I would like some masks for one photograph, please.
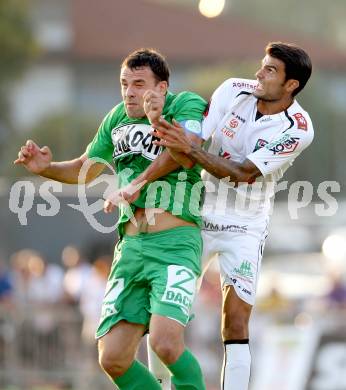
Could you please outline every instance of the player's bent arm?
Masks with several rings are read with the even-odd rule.
[[[187,169],[191,169],[195,164],[195,162],[194,162],[190,159],[183,153],[177,152],[169,148],[167,148],[167,150],[170,156],[177,162],[178,166],[181,166]]]
[[[121,201],[125,200],[130,203],[134,202],[138,197],[143,186],[156,180],[160,178],[177,169],[180,165],[172,158],[167,150],[165,150],[148,166],[146,170],[141,173],[138,177],[133,180],[126,186],[108,196],[104,204],[104,210],[107,214],[114,210],[114,206],[118,206]]]
[[[150,164],[146,170],[141,173],[138,177],[131,182],[131,183],[135,185],[141,183],[149,183],[154,181],[162,177],[179,168],[180,164],[173,159],[167,150],[165,150]]]
[[[187,169],[189,169],[193,168],[196,162],[188,157],[185,153],[179,152],[176,151],[170,148],[167,148],[168,151],[172,158],[180,165]],[[186,135],[191,142],[196,145],[201,146],[202,144],[203,139],[195,135],[191,134],[186,134]]]
[[[63,183],[70,184],[82,184],[87,183],[95,179],[104,169],[105,165],[101,163],[93,163],[91,159],[90,160],[85,153],[83,155],[75,159],[67,161],[59,162],[51,162],[49,166],[38,174],[41,176],[58,181]],[[86,174],[84,178],[80,176],[80,171],[84,163],[89,163],[86,169]]]
[[[256,178],[262,175],[262,174],[256,165],[251,161],[247,159],[240,163],[222,158],[222,157],[213,155],[205,151],[199,146],[193,144],[189,153],[187,153],[188,157],[192,158],[195,162],[201,165],[204,169],[217,178],[225,178],[229,177],[230,181],[236,183],[250,183],[254,182]]]
[[[182,166],[185,168],[190,169],[195,165],[195,161],[191,159],[185,154],[181,152],[174,151],[173,149],[168,148],[157,157],[143,173],[133,180],[132,184],[136,185],[143,182],[148,183],[152,182],[166,175]],[[196,144],[201,145],[202,139],[192,134],[187,134],[188,139]]]

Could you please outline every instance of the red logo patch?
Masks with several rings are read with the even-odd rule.
[[[298,128],[299,129],[306,131],[307,131],[307,122],[304,116],[300,113],[297,113],[293,115],[295,118],[297,122]]]
[[[230,153],[225,151],[221,148],[219,152],[219,156],[229,160],[230,158],[231,160],[231,155]]]
[[[209,112],[210,104],[211,104],[211,100],[210,99],[203,113],[204,118],[208,116]]]
[[[230,122],[230,124],[229,124],[231,128],[236,128],[238,125],[239,124],[237,120],[236,119],[232,119]]]
[[[227,152],[225,152],[220,156],[226,159],[230,159],[231,158],[231,154]]]

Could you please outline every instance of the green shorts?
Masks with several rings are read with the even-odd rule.
[[[199,228],[183,226],[154,233],[143,233],[133,236],[125,236],[116,244],[114,259],[109,277],[103,302],[100,323],[96,333],[96,338],[102,337],[120,320],[141,324],[148,326],[151,314],[156,314],[174,319],[184,325],[188,323],[191,307],[194,299],[196,288],[196,281],[201,272],[201,266],[200,262],[202,250],[202,240]]]

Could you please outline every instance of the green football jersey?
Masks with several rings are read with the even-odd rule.
[[[128,118],[123,101],[113,108],[106,116],[102,122],[93,140],[87,147],[87,154],[89,158],[101,158],[109,163],[113,161],[118,178],[118,185],[120,189],[140,175],[165,148],[152,144],[156,137],[151,135],[152,128],[147,118]],[[201,221],[199,211],[202,186],[200,175],[201,168],[196,166],[191,169],[185,169],[181,167],[154,182],[144,186],[138,199],[128,207],[121,205],[119,209],[119,219],[118,228],[122,236],[124,224],[131,218],[136,207],[145,208],[161,208],[187,221],[196,223],[200,225]],[[176,95],[168,92],[162,114],[167,121],[171,123],[173,118],[184,125],[188,131],[199,133],[201,123],[206,106],[206,102],[199,96],[191,92],[182,92]]]

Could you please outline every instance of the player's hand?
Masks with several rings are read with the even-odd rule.
[[[146,183],[146,181],[141,181],[143,182],[137,183],[133,182],[111,194],[107,198],[104,203],[104,212],[109,213],[113,212],[115,208],[122,204],[130,204],[137,200],[140,194],[140,190]]]
[[[31,140],[28,140],[24,146],[22,146],[18,154],[18,158],[13,163],[17,165],[23,165],[29,172],[40,175],[45,169],[49,168],[50,164],[52,160],[52,154],[49,148],[45,146],[41,148],[35,143]]]
[[[191,153],[191,142],[186,135],[184,130],[178,122],[173,119],[172,124],[161,118],[156,125],[154,130],[151,134],[161,139],[153,141],[154,144],[166,147],[171,149],[177,152],[181,152],[187,154]]]
[[[165,96],[157,92],[151,90],[147,90],[144,94],[143,97],[144,101],[143,105],[145,113],[150,122],[155,127],[162,113],[165,102]]]

